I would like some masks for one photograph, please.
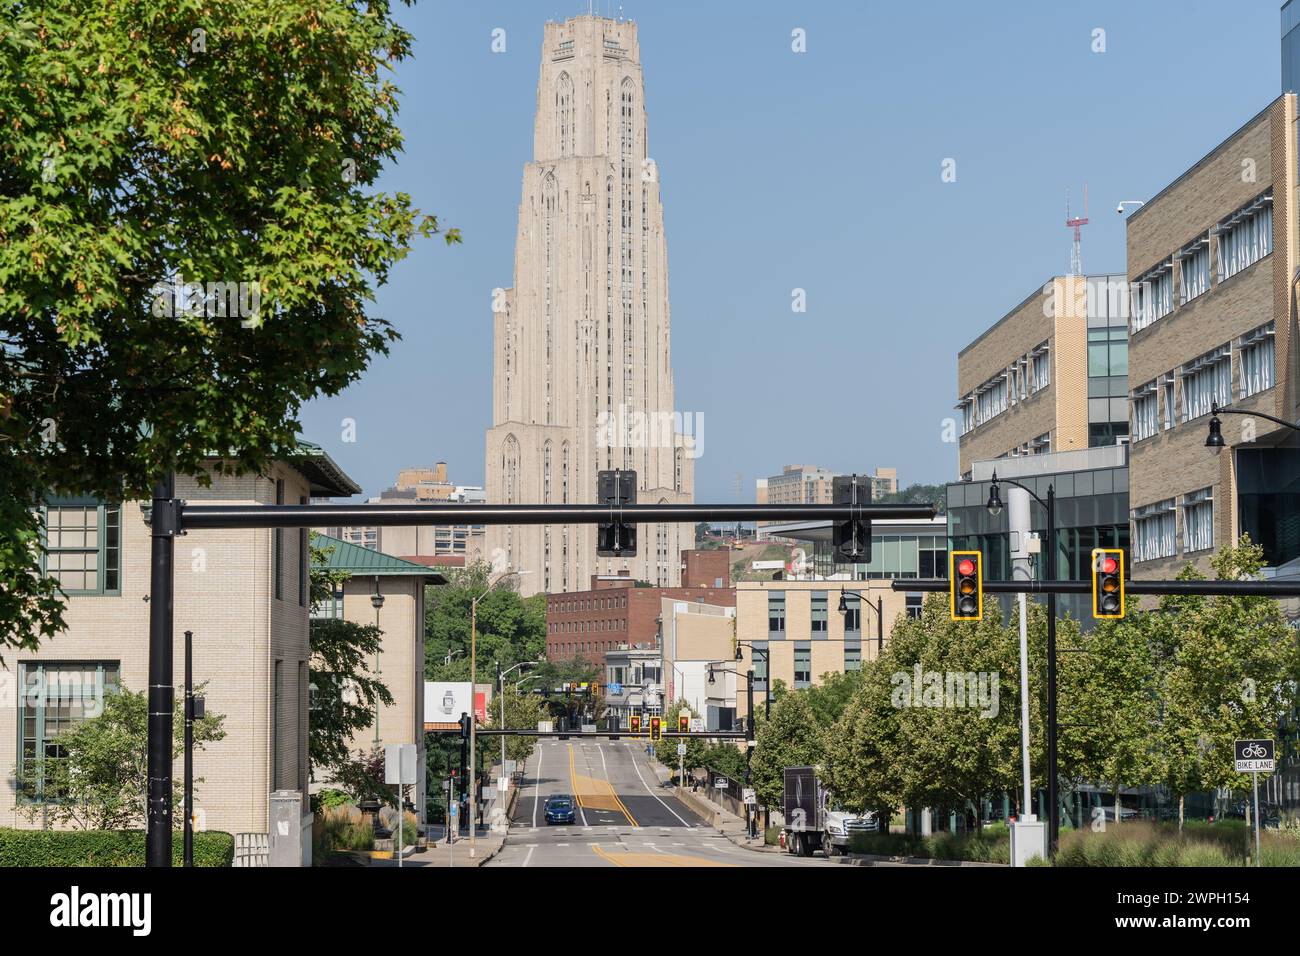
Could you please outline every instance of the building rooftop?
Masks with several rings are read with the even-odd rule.
[[[331,549],[323,562],[314,562],[317,567],[332,571],[344,571],[355,575],[372,576],[418,576],[435,585],[444,585],[448,583],[445,577],[420,564],[347,542],[341,539],[318,533],[316,537],[317,546],[323,549]]]
[[[285,460],[294,466],[309,480],[312,497],[348,497],[361,492],[361,487],[346,474],[320,446],[304,441],[299,441],[296,450],[285,455]]]

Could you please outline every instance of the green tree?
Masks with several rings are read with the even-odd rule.
[[[1161,611],[1167,621],[1169,633],[1162,663],[1165,708],[1159,726],[1160,747],[1170,788],[1179,796],[1179,822],[1183,822],[1186,793],[1215,788],[1248,789],[1251,777],[1234,772],[1233,739],[1274,735],[1282,718],[1296,707],[1296,683],[1300,678],[1300,655],[1294,631],[1287,626],[1277,602],[1265,597],[1212,596],[1161,601]],[[1218,580],[1237,580],[1257,577],[1263,563],[1263,549],[1243,537],[1238,546],[1221,548],[1211,563]],[[1199,576],[1189,566],[1179,577],[1193,579]]]
[[[887,652],[885,657],[864,662],[860,685],[826,736],[826,769],[824,781],[842,805],[855,812],[874,811],[885,821],[903,801],[901,776],[902,750],[898,720],[899,710],[891,705],[890,660]]]
[[[312,779],[317,779],[318,770],[333,777],[341,765],[350,759],[349,747],[358,732],[374,725],[377,705],[391,706],[394,699],[386,684],[369,670],[369,664],[382,647],[383,632],[377,627],[337,618],[325,619],[313,618],[310,623],[310,679],[313,689],[310,718],[309,750]],[[316,606],[332,600],[334,589],[349,577],[348,573],[328,569],[325,564],[331,549],[319,547],[314,532],[311,538],[311,561],[310,580],[312,604]]]
[[[374,293],[417,238],[438,232],[438,221],[414,208],[409,195],[372,189],[383,167],[403,147],[391,71],[410,55],[414,38],[394,21],[388,0],[354,4],[298,0],[160,4],[149,0],[73,0],[55,5],[8,5],[0,52],[0,424],[0,645],[29,649],[62,626],[55,585],[41,577],[38,503],[48,494],[80,494],[116,502],[146,496],[156,476],[170,470],[207,479],[206,456],[219,449],[227,471],[257,472],[295,448],[303,402],[342,391],[398,336],[387,322],[370,314]]]
[[[516,591],[518,577],[508,575],[493,583],[487,562],[479,562],[469,567],[451,571],[448,585],[426,589],[426,631],[425,676],[427,680],[450,681],[468,681],[470,677],[471,605],[478,598],[476,618],[478,673],[479,681],[491,681],[493,674],[486,669],[496,660],[504,670],[522,661],[540,661],[545,653],[546,629],[546,610],[544,593],[523,600]]]
[[[124,689],[104,694],[101,714],[85,720],[54,738],[44,754],[26,761],[14,772],[19,788],[29,794],[45,796],[43,801],[19,800],[18,809],[31,821],[44,820],[81,829],[122,830],[143,827],[146,815],[148,694]],[[204,744],[224,739],[223,716],[212,711],[194,723],[194,750],[202,750]],[[178,695],[175,704],[172,760],[182,756],[184,740],[183,696]],[[184,781],[180,775],[173,775],[173,805],[182,806]],[[206,684],[195,688],[200,697]],[[203,778],[195,777],[195,791]]]
[[[840,717],[848,704],[862,685],[863,681],[862,671],[829,672],[822,675],[819,683],[807,689],[810,704],[819,726],[828,727],[834,724]]]
[[[512,685],[507,685],[504,695],[490,709],[489,726],[497,728],[535,728],[539,720],[544,719],[545,710],[541,700],[537,695],[517,692]],[[506,758],[517,762],[520,767],[534,752],[538,738],[534,736],[510,736],[506,739]],[[501,723],[501,706],[504,701],[505,724]],[[499,743],[493,750],[493,758],[499,751]],[[482,744],[488,742],[485,738],[481,738]]]
[[[707,749],[705,741],[698,738],[679,739],[664,736],[655,745],[655,757],[663,764],[675,770],[680,765],[676,747],[680,743],[685,743],[687,748],[682,766],[689,771],[701,766]],[[673,703],[663,714],[663,731],[678,731],[678,718],[683,712],[691,713],[688,702],[682,699]]]
[[[770,720],[759,716],[755,731],[756,746],[753,754],[751,783],[759,803],[769,808],[781,806],[784,786],[784,768],[793,766],[820,765],[825,757],[823,734],[805,690],[783,692],[773,705]]]

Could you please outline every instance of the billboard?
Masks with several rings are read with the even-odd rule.
[[[431,729],[448,725],[445,729],[455,729],[462,714],[471,712],[471,682],[448,682],[424,681],[424,721],[427,728]]]

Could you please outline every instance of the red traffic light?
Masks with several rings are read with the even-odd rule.
[[[957,569],[959,574],[965,576],[972,575],[975,570],[975,563],[969,559],[963,559],[958,564]]]
[[[1100,569],[1103,573],[1112,574],[1118,569],[1118,562],[1112,557],[1106,556],[1100,563]]]

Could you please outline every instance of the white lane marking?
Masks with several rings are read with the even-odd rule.
[[[602,765],[602,770],[605,776],[606,781],[617,798],[617,788],[610,779],[605,757],[603,750],[601,750],[600,754]],[[621,809],[619,813],[631,820],[630,815]],[[634,824],[637,829],[639,825]]]
[[[528,851],[522,863],[522,867],[528,867],[532,856],[536,847],[535,843],[528,846]]]
[[[540,748],[537,751],[537,767],[534,788],[534,807],[531,821],[531,825],[535,831],[537,822],[537,812],[540,799],[540,778],[542,763],[542,752]]]
[[[566,842],[567,843],[556,843],[555,846],[557,847],[561,847],[566,848],[570,846],[570,844]]]
[[[636,755],[632,753],[632,762],[638,778],[647,792],[685,826],[689,828],[691,825],[682,818],[655,793],[651,789],[645,781],[640,771]]]
[[[584,826],[588,825],[588,820],[584,808],[581,803],[580,797],[576,794],[573,795],[574,800],[578,805],[579,812]],[[572,743],[565,743],[570,752],[570,759],[573,760],[572,747]],[[576,776],[576,764],[571,764],[571,772]]]

